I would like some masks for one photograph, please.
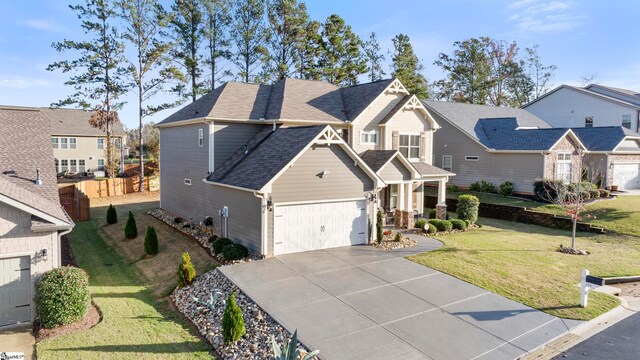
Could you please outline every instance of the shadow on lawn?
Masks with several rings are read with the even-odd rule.
[[[56,349],[52,351],[83,351],[109,353],[112,355],[119,352],[132,353],[168,354],[189,353],[195,350],[201,350],[200,343],[197,341],[183,341],[185,342],[171,343],[137,344],[123,345],[102,345],[78,347],[72,347]]]

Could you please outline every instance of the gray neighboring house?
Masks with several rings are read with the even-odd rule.
[[[577,181],[580,175],[580,158],[579,153],[587,150],[578,137],[571,129],[553,128],[539,118],[525,110],[482,105],[424,100],[423,103],[441,127],[434,139],[434,164],[457,175],[450,182],[465,189],[472,183],[484,180],[493,183],[497,186],[506,181],[512,182],[516,193],[529,195],[533,193],[533,182],[538,178],[548,178]]]
[[[50,120],[45,111],[35,108],[24,108],[0,107],[0,327],[33,321],[35,314],[33,299],[34,295],[34,282],[40,274],[61,265],[60,238],[62,234],[71,231],[74,225],[60,204],[57,187],[53,151],[50,145]]]
[[[446,183],[453,174],[432,165],[433,133],[440,127],[420,101],[395,78],[344,88],[318,81],[284,79],[273,85],[251,84],[228,82],[160,122],[160,162],[161,208],[179,216],[201,223],[209,216],[218,231],[245,245],[255,254],[267,256],[369,242],[375,232],[375,215],[380,207],[399,226],[411,226],[414,217],[424,212],[423,184],[430,181],[439,187],[439,215],[444,216]]]

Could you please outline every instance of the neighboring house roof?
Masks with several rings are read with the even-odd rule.
[[[71,222],[60,205],[54,163],[53,151],[50,140],[50,120],[46,113],[39,109],[31,108],[20,108],[0,107],[0,195],[25,206],[39,211],[55,219],[60,223],[71,224]],[[35,185],[36,169],[40,169],[40,177],[43,185]],[[2,175],[8,171],[15,171],[15,176]]]
[[[624,94],[624,97],[617,97],[595,91],[595,88],[584,88],[567,85],[561,85],[530,102],[521,107],[524,109],[562,89],[568,89],[583,94],[587,95],[624,106],[630,107],[640,111],[640,96],[637,101],[630,98],[629,94]],[[608,87],[598,85],[599,87],[615,91],[621,92],[620,89],[631,93],[631,90],[627,90]]]
[[[530,129],[519,129],[521,126],[516,118],[495,118],[491,119],[479,119],[476,125],[475,132],[480,142],[488,148],[496,150],[529,151],[544,151],[552,149],[557,142],[565,136],[571,130],[560,128]]]
[[[625,139],[629,138],[640,139],[640,135],[620,126],[608,126],[604,127],[590,127],[572,128],[573,132],[577,135],[582,143],[586,146],[589,151],[614,151]]]
[[[246,120],[256,121],[267,120],[280,120],[317,122],[338,124],[355,119],[386,89],[393,83],[394,79],[384,80],[343,88],[321,81],[286,78],[272,85],[265,85],[245,83],[228,82],[213,90],[199,99],[176,112],[156,125],[160,126],[193,119]]]
[[[80,109],[52,108],[41,108],[41,111],[49,117],[51,124],[51,135],[66,135],[89,136],[106,136],[106,132],[93,126],[88,122],[93,112]],[[114,122],[112,134],[116,136],[126,135],[121,122]]]

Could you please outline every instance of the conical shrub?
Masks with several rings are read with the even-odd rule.
[[[111,203],[107,211],[107,223],[109,224],[113,224],[117,223],[117,213],[115,208]]]
[[[144,249],[146,254],[150,255],[154,255],[158,253],[158,242],[157,235],[155,230],[152,226],[148,226],[145,236],[144,243]]]
[[[127,220],[124,231],[125,233],[125,237],[129,239],[133,239],[134,238],[138,235],[136,223],[133,215],[131,211],[129,211]]]
[[[237,342],[246,332],[245,325],[241,309],[236,303],[235,298],[235,292],[229,295],[227,300],[222,322],[222,333],[224,341],[228,344]]]
[[[182,287],[188,285],[192,283],[196,276],[196,271],[191,261],[190,256],[188,252],[184,252],[182,255],[182,260],[178,270],[178,286]]]

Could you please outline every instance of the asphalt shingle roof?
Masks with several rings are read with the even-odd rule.
[[[319,126],[281,127],[274,131],[268,128],[259,133],[238,150],[213,173],[207,177],[207,181],[253,190],[260,190],[316,137],[325,129],[327,125],[317,125]]]
[[[342,88],[341,91],[345,106],[344,109],[348,120],[352,121],[370,105],[376,97],[382,93],[395,79],[386,79],[373,82]]]
[[[89,120],[93,112],[80,109],[50,108],[41,108],[41,111],[45,113],[49,118],[51,123],[51,135],[68,135],[91,136],[106,136],[105,132],[89,124]],[[125,133],[121,122],[115,122],[113,128],[113,135],[124,135]]]
[[[67,223],[70,222],[65,212],[60,206],[54,162],[53,150],[50,141],[51,131],[50,119],[45,111],[33,108],[20,108],[0,107],[0,193],[17,201],[44,212],[51,216]],[[40,177],[43,183],[42,185],[35,185],[36,169],[40,169]],[[6,171],[15,171],[16,176],[1,175]]]
[[[397,152],[396,150],[368,150],[363,153],[360,156],[362,159],[374,172],[378,172]]]
[[[424,176],[435,175],[452,175],[454,174],[450,172],[442,169],[438,167],[428,164],[424,162],[412,162],[411,164],[417,169],[420,174]]]
[[[532,129],[516,129],[520,126],[516,118],[496,118],[492,119],[480,119],[476,125],[476,134],[481,143],[489,148],[497,150],[538,150],[542,151],[551,149],[556,142],[561,139],[568,130],[560,128]]]
[[[640,137],[640,135],[620,126],[608,126],[606,127],[590,127],[572,128],[573,131],[589,151],[613,151],[627,136],[636,137]]]

